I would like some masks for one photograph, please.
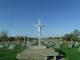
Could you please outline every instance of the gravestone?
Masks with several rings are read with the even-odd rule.
[[[4,45],[6,47],[8,47],[9,43],[10,42],[5,42]]]
[[[74,47],[74,43],[72,41],[68,41],[68,44],[69,48],[73,48]]]
[[[60,48],[60,44],[57,42],[55,42],[54,47],[55,48]]]
[[[75,45],[76,49],[78,46],[80,44],[76,41],[74,45]]]
[[[71,43],[68,44],[70,49],[71,47],[72,49],[72,44]]]
[[[3,42],[0,41],[0,48],[3,48]]]
[[[3,44],[0,44],[0,48],[3,48]]]
[[[79,50],[80,52],[80,48],[79,46]]]
[[[21,42],[21,46],[25,47],[23,46],[25,46],[25,42]]]
[[[16,44],[9,44],[11,45],[7,48],[10,49],[14,49],[15,45]]]

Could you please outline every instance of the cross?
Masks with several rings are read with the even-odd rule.
[[[44,27],[43,23],[42,25],[40,18],[39,20],[38,23],[39,24],[33,25],[37,27],[39,36],[38,38],[39,40],[39,46],[41,46],[41,33],[42,27]]]

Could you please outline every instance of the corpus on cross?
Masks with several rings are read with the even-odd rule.
[[[38,39],[39,37],[39,46],[41,46],[41,31],[43,26],[44,28],[44,25],[42,24],[40,19],[39,18],[38,24],[37,24],[33,26],[37,27],[39,36]]]

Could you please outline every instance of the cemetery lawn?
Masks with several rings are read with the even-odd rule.
[[[24,50],[24,48],[18,45],[15,45],[17,46],[13,49],[1,48],[0,49],[0,60],[16,60],[17,53],[22,52],[20,51]]]
[[[13,49],[1,48],[0,49],[0,60],[16,60],[16,58],[17,54],[24,50],[26,48],[19,46],[21,45],[15,45],[17,46]],[[66,55],[65,60],[80,60],[80,53],[78,48],[68,48],[68,45],[66,44],[61,45],[61,48],[58,49],[64,52],[65,52]]]
[[[65,52],[66,55],[65,60],[80,60],[80,53],[78,48],[68,48],[68,45],[66,44],[61,45],[61,48],[58,49],[64,52]]]

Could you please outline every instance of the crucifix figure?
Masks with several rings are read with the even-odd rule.
[[[39,24],[33,25],[37,27],[39,36],[38,39],[39,37],[39,46],[41,46],[41,30],[44,25],[42,24],[40,19],[39,19],[38,23]]]

